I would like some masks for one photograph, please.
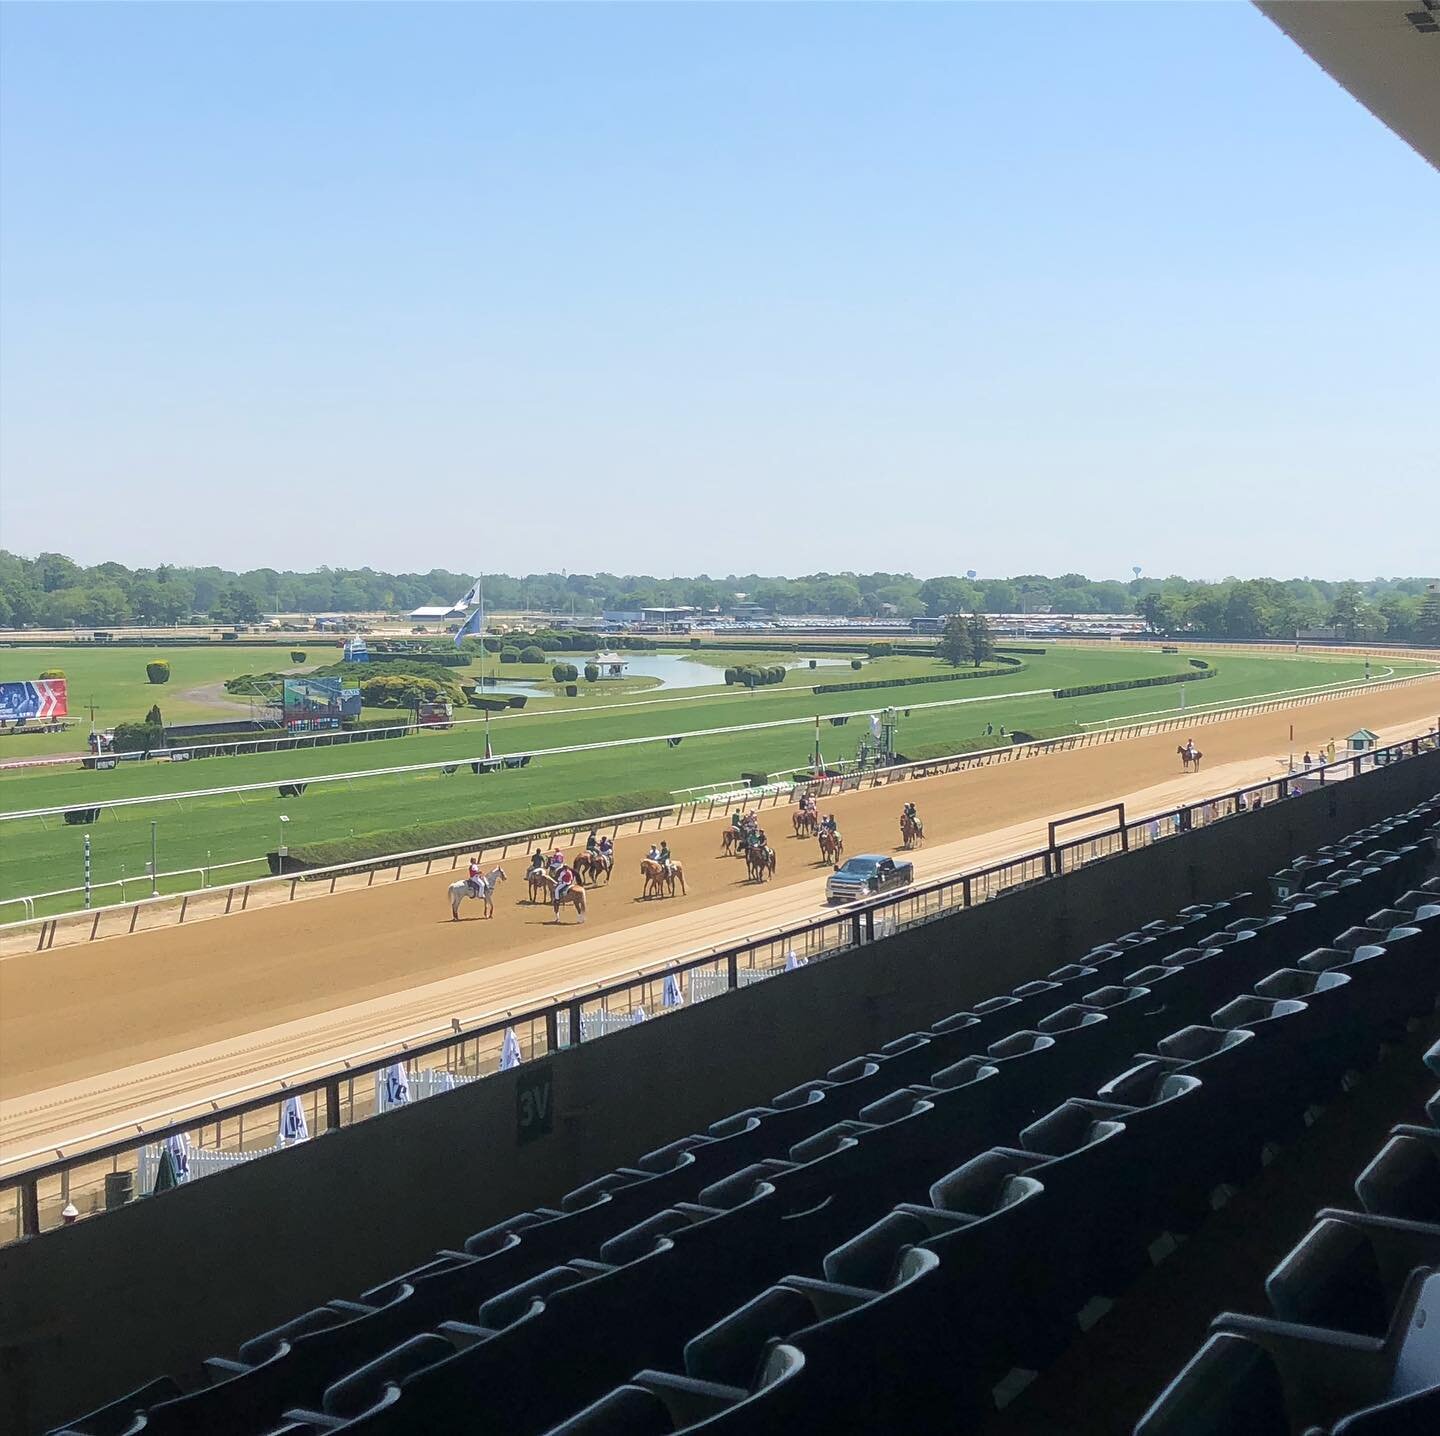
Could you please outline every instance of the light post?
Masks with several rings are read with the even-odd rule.
[[[158,871],[157,848],[157,837],[158,821],[151,820],[151,853],[150,864],[152,884],[152,897],[158,897]]]
[[[279,871],[283,875],[285,861],[288,851],[285,839],[286,835],[286,826],[290,820],[287,815],[281,814],[278,819],[280,824],[278,849]]]

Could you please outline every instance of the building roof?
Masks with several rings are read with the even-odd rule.
[[[1432,165],[1440,169],[1440,5],[1434,0],[1255,0],[1257,7],[1348,92]]]
[[[412,618],[432,618],[436,619],[457,616],[466,612],[465,606],[456,604],[448,606],[422,606],[411,610],[408,616]]]

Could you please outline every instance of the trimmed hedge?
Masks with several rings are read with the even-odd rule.
[[[1167,675],[1097,684],[1076,686],[1052,691],[1052,697],[1058,699],[1159,686],[1164,686],[1216,677],[1219,670],[1201,660],[1190,660],[1194,664],[1203,664],[1203,671]]]
[[[38,676],[40,680],[62,680],[66,679],[66,675],[63,669],[47,669],[41,671]]]
[[[586,664],[584,668],[584,676],[587,681],[593,683],[598,681],[600,677],[600,670],[597,664],[592,662]]]
[[[1004,668],[980,668],[941,674],[914,677],[856,681],[812,686],[812,694],[818,694],[901,687],[922,684],[962,681],[973,679],[1003,676],[1022,671],[1027,665],[1017,659],[1000,660],[1008,665]]]
[[[527,664],[542,664],[545,660],[544,649],[532,644],[521,649],[519,655],[519,662]]]
[[[155,660],[146,664],[146,673],[148,681],[152,684],[163,684],[169,681],[171,674],[171,667],[168,661],[162,660]]]
[[[572,684],[576,682],[579,676],[579,671],[576,665],[568,663],[558,663],[553,665],[551,670],[553,681],[558,684]]]
[[[784,682],[787,671],[783,665],[773,665],[761,666],[746,665],[734,668],[724,669],[725,682],[751,688]]]
[[[559,804],[539,806],[471,818],[417,822],[405,827],[355,835],[351,837],[288,847],[292,866],[322,867],[383,857],[394,853],[448,845],[479,844],[490,837],[531,828],[581,823],[616,813],[669,805],[673,800],[669,790],[641,790]]]

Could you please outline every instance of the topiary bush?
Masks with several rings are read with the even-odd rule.
[[[165,660],[156,660],[147,663],[146,668],[147,679],[152,684],[163,684],[169,681],[171,674],[171,665]]]
[[[47,669],[40,672],[39,677],[42,680],[66,680],[66,675],[63,669]]]
[[[499,652],[499,659],[502,664],[514,664],[520,661],[521,654],[519,648],[512,646],[503,646]]]
[[[859,671],[862,669],[862,661],[858,658],[853,658],[850,663],[852,670]]]
[[[290,659],[293,664],[303,664],[306,660],[307,655],[304,651],[292,650],[290,654]]]
[[[584,675],[587,682],[593,683],[598,681],[600,677],[600,670],[598,665],[592,662],[585,665],[584,670]]]
[[[734,685],[738,680],[738,669],[732,666],[724,668],[724,682],[727,686]]]
[[[886,641],[873,642],[867,646],[867,653],[870,658],[875,658],[892,656],[894,652],[894,647],[893,643]]]
[[[545,660],[544,650],[532,644],[520,650],[519,661],[526,664],[543,664]]]

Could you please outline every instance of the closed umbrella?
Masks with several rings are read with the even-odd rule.
[[[284,1102],[281,1113],[278,1146],[309,1140],[308,1123],[298,1096],[290,1096]]]
[[[170,1147],[166,1143],[161,1149],[155,1178],[151,1190],[151,1195],[174,1189],[179,1183],[174,1160]]]
[[[665,1007],[678,1007],[683,1005],[684,999],[677,974],[672,972],[665,977],[662,989],[662,1002]]]
[[[384,1096],[383,1107],[387,1109],[408,1103],[410,1099],[410,1090],[407,1073],[403,1063],[397,1062],[386,1069],[384,1080]]]
[[[520,1046],[517,1036],[513,1028],[507,1027],[503,1035],[500,1059],[499,1070],[503,1071],[511,1069],[520,1065],[522,1061]]]

